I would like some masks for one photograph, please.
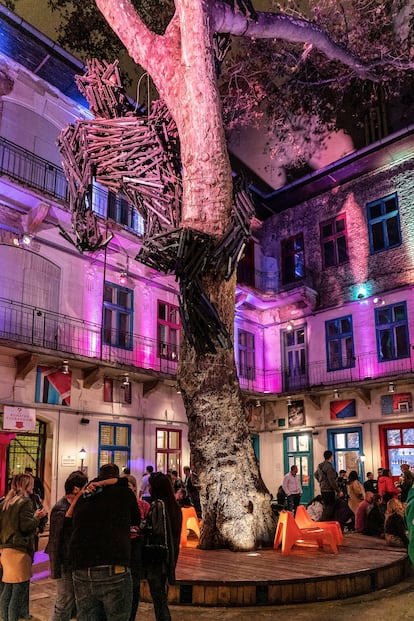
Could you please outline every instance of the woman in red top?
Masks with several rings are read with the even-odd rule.
[[[382,497],[382,501],[385,505],[389,500],[393,499],[398,498],[399,493],[399,489],[395,486],[389,470],[390,469],[383,469],[382,476],[379,477],[378,482],[378,492]]]

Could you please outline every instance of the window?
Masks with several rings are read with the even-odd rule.
[[[367,211],[370,245],[371,253],[379,252],[385,250],[396,247],[401,244],[401,238],[397,194],[393,194],[381,199],[367,204]]]
[[[343,215],[320,224],[322,250],[323,264],[325,268],[338,265],[348,261],[346,224],[345,216]]]
[[[121,381],[114,380],[113,378],[104,378],[104,402],[113,403],[118,403],[131,404],[132,398],[131,382],[125,385],[123,385]]]
[[[400,303],[375,309],[375,319],[378,357],[380,362],[409,357],[409,339],[406,303]]]
[[[139,213],[122,195],[109,191],[99,183],[93,182],[92,197],[92,207],[94,212],[100,217],[110,219],[132,230],[142,236],[144,232],[144,223],[143,219]]]
[[[158,300],[157,340],[158,338],[158,353],[159,357],[171,360],[177,360],[179,351],[180,335],[179,310],[178,307]]]
[[[99,457],[98,470],[102,464],[113,463],[117,464],[120,471],[129,465],[130,457],[131,426],[126,424],[106,423],[99,423]]]
[[[241,378],[253,380],[255,379],[255,338],[254,334],[243,330],[239,330],[238,335],[238,348],[239,370],[239,374]]]
[[[132,334],[133,312],[133,291],[127,288],[105,282],[104,288],[103,331],[104,344],[126,349],[132,349]]]
[[[156,433],[156,466],[158,471],[166,473],[169,470],[175,470],[180,474],[181,462],[181,430],[172,430],[168,428],[157,428]]]
[[[303,327],[294,329],[286,330],[283,334],[284,362],[284,390],[298,389],[307,385],[307,370],[305,344],[305,329]]]
[[[355,360],[353,346],[353,337],[352,316],[343,317],[325,322],[327,355],[327,367],[328,371],[350,368],[355,366]]]
[[[296,236],[282,241],[282,268],[283,284],[286,284],[294,282],[303,278],[305,274],[304,261],[304,244],[303,235],[300,234]]]

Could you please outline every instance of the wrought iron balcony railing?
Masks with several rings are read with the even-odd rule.
[[[6,175],[12,179],[37,191],[60,201],[67,207],[69,203],[68,186],[63,169],[0,136],[0,175]],[[113,220],[140,235],[143,235],[143,221],[137,210],[133,207],[121,196],[94,186],[93,191],[93,209],[99,216]]]
[[[179,355],[179,348],[175,345],[169,345],[141,335],[123,335],[130,348],[115,347],[110,343],[119,342],[119,335],[104,333],[99,325],[35,307],[0,298],[0,339],[9,342],[29,345],[44,350],[47,354],[52,350],[63,355],[76,356],[109,363],[122,365],[137,369],[145,369],[175,376]]]

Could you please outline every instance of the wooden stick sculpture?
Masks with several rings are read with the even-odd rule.
[[[62,234],[81,251],[94,251],[103,247],[110,241],[110,237],[104,240],[99,231],[98,220],[92,208],[92,183],[98,182],[113,192],[121,192],[145,220],[145,232],[142,246],[136,257],[138,261],[167,274],[175,274],[180,286],[179,306],[183,328],[190,343],[198,353],[214,353],[217,347],[231,347],[230,335],[202,288],[202,273],[207,269],[224,270],[226,280],[233,274],[250,234],[250,221],[254,214],[254,207],[240,180],[234,185],[234,204],[231,226],[220,240],[188,228],[180,227],[182,192],[179,139],[175,124],[164,104],[158,100],[145,117],[136,112],[127,99],[120,79],[117,62],[110,64],[93,60],[88,63],[85,76],[77,78],[78,87],[88,101],[95,120],[81,120],[61,131],[58,142],[68,183],[75,241],[61,228]]]

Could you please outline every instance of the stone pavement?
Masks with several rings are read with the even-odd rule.
[[[179,606],[170,606],[172,621],[241,621],[247,618],[253,621],[273,621],[280,618],[290,619],[294,621],[350,621],[354,618],[360,618],[364,621],[414,621],[414,570],[411,576],[399,584],[392,587],[365,595],[337,601],[295,605],[233,608],[210,608]],[[34,618],[33,621],[47,621],[52,611],[54,599],[55,588],[54,581],[49,577],[46,560],[40,558],[34,569],[33,581],[31,585],[31,598],[30,611]],[[138,608],[137,621],[155,621],[152,605],[143,601]]]

